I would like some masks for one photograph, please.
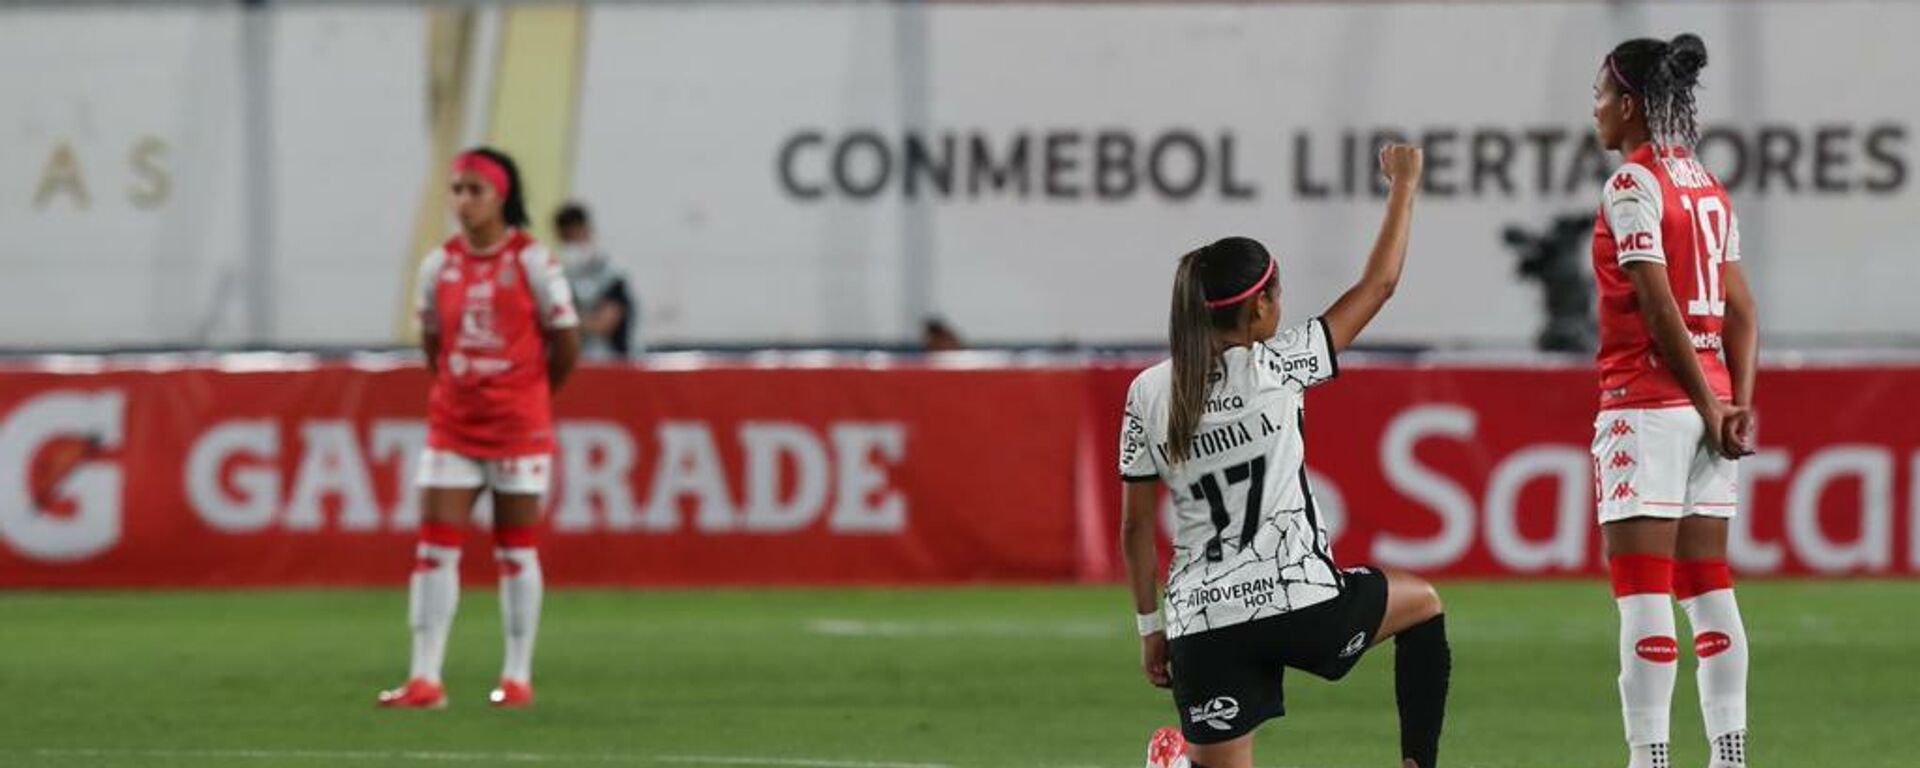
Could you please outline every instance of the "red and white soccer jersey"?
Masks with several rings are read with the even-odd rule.
[[[1686,149],[1641,146],[1606,184],[1593,238],[1593,263],[1599,295],[1601,399],[1592,446],[1600,520],[1606,522],[1634,517],[1731,516],[1736,505],[1736,464],[1713,453],[1704,442],[1704,423],[1683,388],[1658,357],[1625,266],[1638,260],[1662,264],[1709,386],[1720,400],[1731,400],[1731,376],[1720,355],[1725,307],[1723,267],[1740,258],[1737,222],[1723,187]]]
[[[1731,398],[1731,378],[1720,356],[1725,305],[1722,276],[1724,263],[1740,260],[1738,225],[1723,187],[1685,148],[1665,149],[1657,159],[1652,145],[1642,145],[1606,183],[1591,248],[1598,292],[1600,346],[1597,357],[1601,374],[1601,408],[1640,408],[1689,404],[1688,394],[1659,360],[1624,265],[1640,260],[1663,264],[1697,356],[1713,392],[1725,401]]]
[[[430,393],[428,448],[476,460],[499,460],[548,455],[553,447],[545,330],[575,327],[579,321],[562,268],[547,248],[517,228],[488,252],[474,253],[458,235],[427,255],[421,266],[416,310],[424,332],[440,334],[437,373]]]

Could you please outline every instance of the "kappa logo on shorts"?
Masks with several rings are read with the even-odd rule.
[[[1637,491],[1628,482],[1621,482],[1616,485],[1610,495],[1610,500],[1618,500],[1629,499],[1637,497]]]
[[[1631,455],[1625,451],[1616,451],[1610,461],[1611,467],[1616,469],[1630,467],[1637,464]]]
[[[1343,659],[1349,658],[1358,654],[1365,650],[1367,637],[1365,632],[1360,632],[1353,636],[1348,642],[1338,656]]]
[[[1221,696],[1213,698],[1201,706],[1188,707],[1188,720],[1197,723],[1203,723],[1216,730],[1225,731],[1232,729],[1230,722],[1240,714],[1240,707],[1236,699],[1232,697]]]
[[[1622,436],[1630,434],[1634,434],[1635,431],[1630,423],[1625,419],[1616,419],[1612,423],[1609,429],[1610,434],[1614,436]]]

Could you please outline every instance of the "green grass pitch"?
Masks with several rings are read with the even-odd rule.
[[[483,703],[500,658],[497,601],[492,589],[466,589],[446,674],[453,706],[440,712],[377,711],[372,696],[406,672],[403,591],[0,593],[0,766],[568,766],[793,766],[797,768],[1128,768],[1139,765],[1147,733],[1173,719],[1167,695],[1142,683],[1124,593],[1110,586],[904,590],[632,591],[551,590],[537,658],[538,706],[528,711],[494,712]],[[1920,582],[1753,582],[1742,584],[1741,599],[1754,643],[1753,756],[1758,767],[1912,767],[1920,639]],[[1527,768],[1624,765],[1615,692],[1615,615],[1603,582],[1443,583],[1456,660],[1442,765]],[[1397,765],[1390,648],[1380,647],[1342,684],[1289,674],[1289,717],[1265,725],[1257,751],[1262,767],[1329,768]],[[1674,719],[1676,766],[1705,765],[1690,660],[1684,657]]]

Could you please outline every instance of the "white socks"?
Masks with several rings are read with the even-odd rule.
[[[409,615],[412,642],[410,678],[420,678],[436,684],[440,682],[448,637],[459,599],[459,547],[439,545],[422,541],[418,546],[415,566],[410,580]]]
[[[531,664],[543,593],[543,579],[536,548],[530,547],[499,547],[495,552],[499,568],[500,595],[505,651],[501,678],[524,682],[531,681]]]
[[[1670,704],[1676,678],[1678,653],[1675,638],[1675,624],[1670,597],[1665,594],[1631,594],[1616,599],[1621,618],[1619,687],[1623,709],[1626,737],[1629,745],[1637,747],[1656,745],[1665,746],[1669,741]],[[1642,763],[1637,749],[1632,768],[1664,768],[1664,761]]]
[[[440,684],[449,634],[459,598],[460,528],[430,523],[424,525],[410,584],[409,621],[412,637],[411,676]],[[543,579],[532,528],[498,528],[495,533],[505,657],[500,677],[530,683],[533,652],[543,597]]]
[[[1704,726],[1711,745],[1711,768],[1744,768],[1746,747],[1746,692],[1749,660],[1748,643],[1727,563],[1719,559],[1682,561],[1676,573],[1675,592],[1688,617],[1694,636],[1695,653],[1698,659],[1697,680]]]
[[[1712,741],[1710,747],[1712,754],[1710,759],[1709,768],[1745,768],[1746,733],[1743,729],[1715,737]]]
[[[1644,745],[1635,745],[1630,747],[1630,759],[1629,768],[1671,768],[1668,744],[1663,743]]]
[[[1627,740],[1631,748],[1630,768],[1668,768],[1669,712],[1678,654],[1670,595],[1678,597],[1692,627],[1694,651],[1698,660],[1697,681],[1704,724],[1711,748],[1710,768],[1746,768],[1746,687],[1749,660],[1748,642],[1734,593],[1728,565],[1724,559],[1684,560],[1676,565],[1671,559],[1652,555],[1623,555],[1608,559],[1621,622],[1619,682]]]
[[[1748,667],[1748,648],[1743,624],[1733,590],[1720,589],[1681,601],[1694,632],[1696,652],[1699,659],[1697,678],[1704,724],[1710,738],[1744,730],[1746,726],[1746,682]]]
[[[1642,554],[1611,556],[1608,561],[1613,590],[1620,615],[1620,668],[1619,685],[1627,743],[1633,748],[1630,768],[1667,768],[1671,695],[1675,683],[1678,652],[1671,598],[1675,565],[1670,557]]]

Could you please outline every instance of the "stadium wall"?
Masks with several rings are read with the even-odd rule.
[[[1359,265],[1379,214],[1370,145],[1390,136],[1421,142],[1430,158],[1406,286],[1371,338],[1423,344],[1526,345],[1539,323],[1537,288],[1518,279],[1500,231],[1591,212],[1612,162],[1588,139],[1589,87],[1602,52],[1625,36],[1697,31],[1709,41],[1702,154],[1731,187],[1768,338],[1802,345],[1916,339],[1911,226],[1919,100],[1903,97],[1920,65],[1920,4],[1867,2],[1281,3],[1260,4],[783,3],[395,4],[269,3],[269,24],[249,26],[237,4],[33,4],[0,8],[0,50],[15,76],[0,82],[16,130],[0,135],[0,348],[382,345],[405,341],[405,290],[424,245],[447,231],[439,193],[446,154],[467,143],[497,142],[539,167],[530,203],[541,219],[565,196],[594,205],[604,245],[631,270],[643,304],[642,332],[654,343],[898,342],[914,336],[920,316],[943,314],[972,340],[1112,344],[1155,340],[1172,256],[1226,232],[1258,236],[1282,255],[1290,303],[1323,306]],[[270,131],[257,164],[243,158],[252,131]],[[247,91],[241,72],[267,73],[263,96]]]
[[[549,579],[565,585],[741,585],[1100,581],[1117,578],[1116,429],[1125,389],[1139,363],[1101,362],[974,365],[862,358],[650,368],[586,367],[557,399],[556,478],[541,532]],[[323,363],[270,356],[235,356],[207,361],[72,360],[0,370],[0,587],[387,585],[404,580],[420,514],[409,482],[424,435],[424,371],[389,361]],[[1347,362],[1337,384],[1315,390],[1308,417],[1310,482],[1342,563],[1375,562],[1444,577],[1584,576],[1599,573],[1591,457],[1594,381],[1585,367],[1438,366]],[[1750,575],[1920,575],[1920,414],[1920,367],[1772,367],[1762,373],[1760,453],[1741,462],[1743,507],[1730,542],[1734,567]],[[469,579],[488,580],[484,508],[466,559]]]

